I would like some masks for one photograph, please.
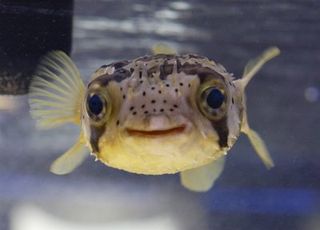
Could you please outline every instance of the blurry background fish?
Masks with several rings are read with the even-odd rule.
[[[300,1],[209,1],[139,1],[91,0],[59,1],[0,1],[0,70],[12,74],[0,74],[1,94],[25,94],[30,73],[40,57],[48,48],[69,50],[72,43],[72,57],[86,80],[97,67],[112,61],[132,58],[150,53],[150,47],[156,43],[163,42],[175,48],[179,53],[194,52],[217,60],[236,76],[240,76],[245,62],[271,45],[278,45],[283,53],[277,60],[264,68],[247,90],[249,115],[252,126],[259,130],[268,145],[276,166],[270,171],[264,170],[245,137],[240,139],[226,161],[226,169],[211,191],[204,194],[192,194],[180,187],[177,176],[166,176],[152,177],[132,175],[88,161],[72,174],[65,177],[56,177],[48,171],[51,162],[77,138],[78,128],[70,126],[51,131],[36,131],[34,122],[29,116],[26,98],[21,98],[22,106],[13,113],[0,113],[0,229],[48,229],[54,224],[60,229],[150,229],[150,224],[161,229],[260,229],[303,229],[310,230],[319,229],[320,199],[320,160],[319,145],[320,115],[319,97],[320,25],[319,2],[314,0]]]

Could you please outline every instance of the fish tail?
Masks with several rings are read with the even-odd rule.
[[[41,59],[32,79],[29,90],[29,102],[31,115],[36,121],[39,128],[50,128],[55,127],[67,122],[78,124],[80,124],[81,112],[81,104],[84,94],[84,84],[80,76],[80,74],[77,68],[70,58],[63,51],[51,51]]]

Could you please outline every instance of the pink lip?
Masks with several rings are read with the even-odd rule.
[[[143,130],[127,129],[127,131],[129,135],[140,136],[151,137],[155,137],[167,135],[178,134],[184,132],[185,128],[186,128],[185,125],[181,125],[183,126],[180,126],[168,129],[162,130],[151,130],[149,131]]]

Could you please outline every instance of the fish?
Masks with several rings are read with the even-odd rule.
[[[246,134],[257,154],[267,168],[273,167],[274,163],[263,140],[249,125],[247,115],[245,89],[247,85],[265,63],[280,54],[278,47],[269,47],[258,57],[248,62],[241,78],[237,79],[220,64],[213,60],[197,54],[175,54],[174,49],[161,46],[154,46],[152,55],[147,55],[131,60],[118,61],[101,66],[92,74],[89,82],[85,84],[77,67],[68,55],[61,51],[51,51],[41,59],[32,79],[29,90],[29,98],[30,112],[38,128],[54,128],[68,123],[72,123],[81,127],[79,136],[75,144],[51,164],[50,171],[59,175],[68,174],[79,166],[90,155],[107,166],[136,174],[157,175],[180,173],[181,184],[190,191],[205,192],[212,187],[224,168],[225,156],[237,140],[241,133]]]

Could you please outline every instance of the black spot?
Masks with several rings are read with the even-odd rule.
[[[164,109],[162,108],[161,107],[160,112],[164,112]]]
[[[155,100],[151,100],[151,102],[153,105],[156,101]]]
[[[122,68],[115,71],[117,71],[117,72],[122,74],[127,72],[128,71]]]
[[[139,75],[140,80],[142,77],[142,72],[140,70]]]
[[[120,91],[124,90],[122,89],[124,88],[120,87]]]
[[[172,108],[170,108],[171,113],[173,111],[175,110]]]
[[[160,94],[163,92],[160,90],[157,92]]]
[[[153,109],[153,112],[156,112],[156,109]]]
[[[178,108],[178,105],[174,104],[173,106],[176,108]]]
[[[106,68],[110,66],[111,65],[104,65],[100,66],[100,68]]]
[[[127,98],[126,97],[126,95],[123,95],[123,99]]]
[[[134,106],[131,106],[130,109],[131,112],[134,108]]]
[[[166,79],[167,76],[171,74],[172,74],[174,65],[172,64],[168,64],[168,63],[167,59],[164,63],[165,64],[160,65],[160,79],[162,80]]]
[[[116,125],[119,125],[120,123],[119,119],[118,121],[117,119]]]
[[[188,85],[189,89],[191,86],[190,82]]]
[[[166,84],[166,87],[170,87],[170,84]]]
[[[181,68],[182,66],[180,61],[177,57],[176,59],[177,71],[179,74],[181,72]]]
[[[129,61],[119,61],[121,62],[117,62],[112,64],[115,69],[117,69],[121,68],[129,63],[127,62]]]
[[[149,112],[148,111],[144,111],[144,114],[148,114]]]
[[[141,107],[141,108],[145,108],[145,104],[144,103]]]
[[[234,104],[234,98],[232,98],[232,104]]]
[[[151,87],[151,90],[154,90],[155,88],[156,87]]]
[[[121,70],[114,70],[116,71],[112,74],[111,75],[105,74],[98,77],[96,79],[89,83],[88,87],[90,87],[91,84],[97,83],[102,86],[107,86],[110,81],[113,81],[120,82],[127,78],[129,78],[131,75],[130,71],[123,69],[119,69]]]
[[[144,97],[146,94],[146,92],[144,90],[142,94]]]
[[[176,87],[175,92],[178,92],[178,89]]]
[[[140,84],[144,83],[143,82],[143,80],[140,80]]]
[[[134,72],[134,68],[130,68],[130,72],[133,73]]]
[[[183,83],[180,82],[180,86],[183,86]]]
[[[167,103],[167,100],[163,100],[163,103]]]
[[[135,110],[132,114],[132,115],[136,115],[137,113]]]

